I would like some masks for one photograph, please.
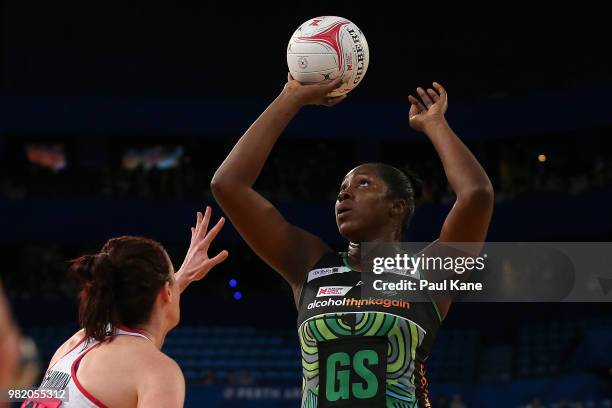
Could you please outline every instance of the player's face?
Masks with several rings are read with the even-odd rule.
[[[364,242],[373,240],[379,237],[380,233],[390,221],[390,211],[391,205],[387,197],[387,186],[380,177],[375,166],[367,164],[354,168],[346,175],[341,184],[335,207],[336,221],[341,235],[353,242]]]

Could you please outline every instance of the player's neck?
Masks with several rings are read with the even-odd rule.
[[[386,238],[382,239],[375,239],[362,243],[350,242],[348,247],[347,254],[348,262],[350,267],[356,270],[363,271],[366,266],[370,263],[366,260],[371,260],[377,256],[391,256],[398,252],[399,248],[399,241],[393,239]]]
[[[165,339],[165,337],[168,331],[163,323],[158,319],[152,318],[150,322],[142,325],[138,325],[138,327],[134,327],[134,329],[140,331],[146,338],[150,340],[159,351],[163,346]]]

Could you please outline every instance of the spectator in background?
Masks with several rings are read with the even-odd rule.
[[[209,369],[203,375],[200,382],[201,385],[211,385],[215,383],[215,377],[213,371]]]
[[[44,145],[31,144],[26,146],[26,153],[27,157],[30,162],[50,170],[54,173],[57,173],[66,167],[66,159],[63,147],[61,144],[54,144],[50,146]]]
[[[20,342],[20,352],[21,356],[18,373],[15,380],[14,385],[19,388],[29,387],[36,382],[39,377],[41,370],[41,363],[37,346],[33,339],[24,335]]]
[[[543,408],[539,398],[535,397],[532,401],[532,402],[527,405],[526,408]]]
[[[454,394],[450,403],[449,408],[466,408],[466,406],[462,400],[461,396],[458,394]]]
[[[253,379],[249,371],[242,369],[238,374],[238,384],[241,385],[253,385],[254,383]]]
[[[226,375],[225,380],[225,384],[228,385],[236,385],[237,383],[237,379],[235,373],[232,373],[230,372]]]
[[[449,406],[447,398],[444,396],[438,396],[435,403],[434,408],[449,408]]]
[[[0,282],[0,390],[8,388],[14,384],[18,369],[18,363],[20,358],[19,343],[19,334],[16,326],[11,316],[8,303],[4,296],[4,293]],[[4,406],[1,402],[0,407]]]

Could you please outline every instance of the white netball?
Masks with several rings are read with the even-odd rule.
[[[362,81],[369,65],[369,48],[365,37],[359,28],[349,20],[341,17],[331,16],[324,16],[311,19],[302,24],[292,35],[287,48],[287,61],[290,73],[297,81],[307,84],[331,81],[339,77],[343,78],[341,87],[332,92],[329,96],[338,96],[348,93]]]

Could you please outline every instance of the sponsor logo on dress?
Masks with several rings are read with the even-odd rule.
[[[351,270],[347,267],[332,267],[328,268],[323,268],[311,270],[308,275],[307,283],[315,279],[325,276],[338,273],[345,273]]]
[[[348,291],[352,289],[352,286],[323,286],[325,287],[320,287],[316,296],[316,297],[331,296],[345,296],[348,292]]]
[[[363,308],[373,308],[377,307],[410,309],[410,303],[406,301],[402,300],[371,298],[362,298],[358,299],[354,298],[344,298],[342,299],[334,299],[316,300],[308,304],[307,309],[310,310],[325,307],[337,307]]]

